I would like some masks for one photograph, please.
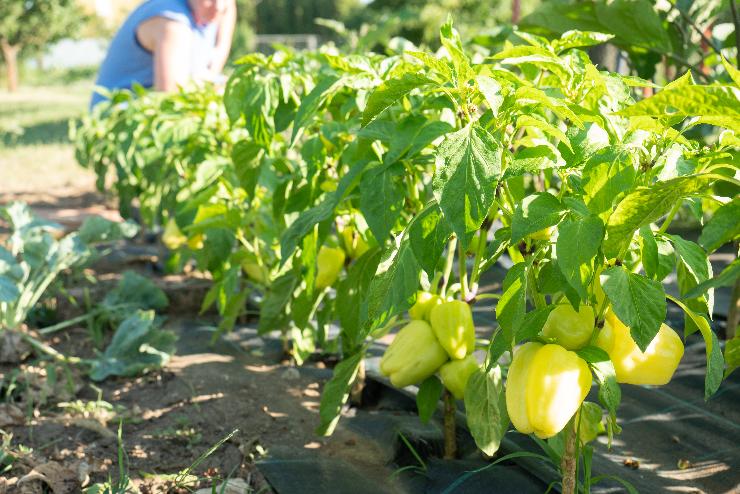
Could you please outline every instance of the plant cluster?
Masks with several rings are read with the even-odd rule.
[[[380,365],[396,385],[420,384],[420,409],[433,410],[442,391],[436,370],[453,396],[464,398],[469,427],[479,447],[489,455],[497,451],[510,422],[522,432],[532,433],[552,459],[562,460],[564,490],[572,493],[577,482],[574,458],[581,456],[589,466],[592,449],[586,444],[604,420],[609,435],[618,432],[619,383],[660,385],[670,380],[684,349],[680,336],[665,325],[668,300],[685,311],[684,338],[699,332],[707,348],[706,399],[717,391],[724,376],[737,366],[737,339],[727,343],[725,354],[711,325],[714,288],[735,283],[740,265],[736,260],[715,277],[707,256],[738,237],[739,72],[723,60],[732,83],[696,84],[690,72],[661,88],[642,78],[600,71],[582,50],[610,39],[602,33],[569,31],[552,40],[515,30],[500,51],[467,50],[450,21],[441,27],[441,52],[433,53],[409,47],[386,55],[344,55],[330,48],[314,53],[280,52],[242,57],[221,98],[212,88],[170,96],[114,97],[112,105],[96,112],[82,127],[78,143],[83,163],[95,167],[102,181],[109,166],[117,170],[123,207],[138,197],[145,222],[165,226],[165,243],[174,250],[172,265],[191,260],[215,279],[204,305],[218,304],[225,330],[235,323],[251,293],[260,301],[259,328],[262,333],[277,330],[290,339],[297,362],[319,349],[342,356],[322,396],[319,433],[331,434],[373,341],[402,326]],[[469,308],[485,298],[495,299],[496,328],[489,340],[476,341]],[[671,222],[684,204],[702,225],[697,242],[668,232]],[[499,292],[482,290],[480,278],[503,258],[511,263]],[[666,278],[675,273],[679,296],[665,293]],[[583,403],[594,378],[600,403]],[[690,129],[711,129],[713,139],[695,140]],[[475,347],[485,352],[483,366],[469,360]],[[639,98],[644,87],[659,89],[653,97]]]

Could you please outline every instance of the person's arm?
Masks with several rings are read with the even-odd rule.
[[[219,24],[216,43],[214,50],[213,58],[209,67],[210,72],[214,74],[219,74],[225,65],[229,55],[237,18],[237,10],[235,0],[230,0],[227,8],[224,12],[219,20]]]
[[[176,90],[178,85],[185,83],[190,78],[190,63],[189,56],[192,39],[192,33],[188,26],[182,23],[161,17],[155,17],[142,23],[137,30],[137,35],[141,44],[153,53],[154,90],[168,92]]]

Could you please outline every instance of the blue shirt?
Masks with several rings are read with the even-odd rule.
[[[137,39],[136,31],[141,23],[154,17],[161,17],[181,23],[189,27],[193,35],[188,58],[191,62],[190,75],[196,77],[206,71],[211,61],[215,47],[218,28],[217,23],[198,26],[186,0],[147,0],[139,6],[130,14],[112,40],[106,56],[100,68],[96,84],[111,90],[116,89],[130,89],[135,82],[149,89],[154,85],[154,68],[153,53],[144,48]],[[91,107],[107,98],[94,91],[92,98]]]

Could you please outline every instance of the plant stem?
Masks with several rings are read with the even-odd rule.
[[[735,4],[735,0],[730,0],[730,5],[733,21],[735,27],[736,39],[736,50],[737,48],[736,57],[736,64],[739,70],[740,68],[740,37],[737,36],[737,33],[740,32],[740,18],[738,15],[737,9]]]
[[[466,302],[468,301],[468,288],[467,277],[466,260],[465,251],[463,247],[462,242],[458,242],[458,260],[459,278],[461,289],[461,299]]]
[[[356,379],[351,388],[350,393],[350,401],[353,405],[360,406],[362,405],[362,396],[366,383],[366,376],[365,361],[363,358],[360,362]]]
[[[39,351],[48,355],[58,361],[70,364],[79,364],[83,362],[79,357],[68,357],[46,344],[34,338],[30,335],[22,331],[19,331],[21,338],[34,348]]]
[[[456,409],[454,396],[446,389],[443,394],[444,408],[444,459],[454,459],[457,453],[456,432],[456,425],[455,421]]]
[[[672,8],[679,12],[681,16],[701,37],[704,42],[716,53],[721,56],[722,54],[720,50],[709,40],[699,26],[685,13],[672,1],[671,4]]]
[[[736,335],[737,328],[740,323],[740,278],[738,278],[735,283],[731,297],[727,320],[726,335],[726,340],[733,339]]]
[[[561,460],[562,482],[562,494],[575,494],[576,490],[576,469],[577,465],[576,450],[575,414],[566,426],[565,433],[565,442],[563,455]]]
[[[445,299],[449,281],[453,267],[455,251],[457,244],[457,238],[453,236],[450,240],[448,246],[447,256],[442,281],[443,284],[440,293],[441,297]]]
[[[675,204],[666,217],[657,234],[659,235],[664,234],[670,225],[676,215],[680,209],[683,202],[682,199]]]

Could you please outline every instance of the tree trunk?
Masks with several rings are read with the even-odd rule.
[[[512,10],[512,18],[511,20],[512,24],[518,24],[521,14],[521,1],[519,0],[512,0],[511,8]]]
[[[11,45],[6,40],[0,40],[0,46],[7,69],[8,90],[11,92],[17,91],[18,87],[18,62],[17,57],[20,47]]]

